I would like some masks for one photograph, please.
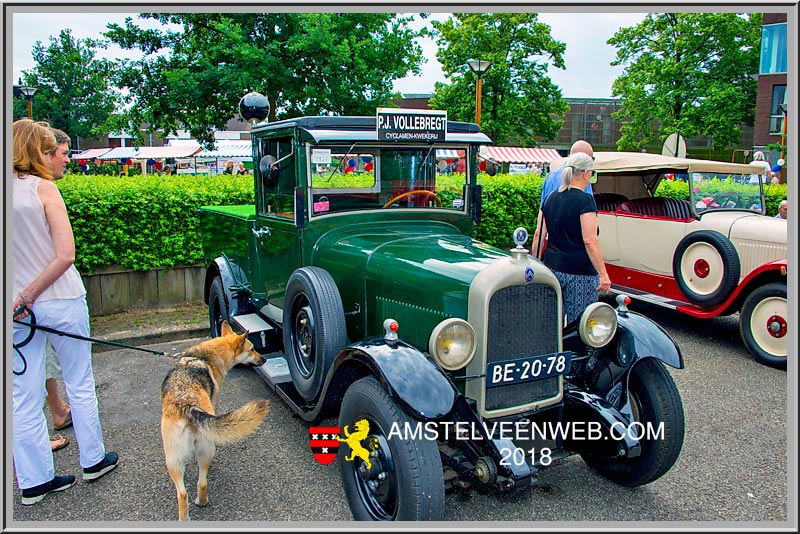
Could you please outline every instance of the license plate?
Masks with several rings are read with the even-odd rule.
[[[486,378],[486,388],[510,385],[548,378],[564,374],[570,370],[572,351],[566,351],[551,354],[491,363],[487,365]]]

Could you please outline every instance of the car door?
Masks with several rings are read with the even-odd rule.
[[[259,162],[256,179],[260,180],[258,189],[260,197],[257,202],[256,224],[254,228],[255,244],[258,254],[258,284],[266,297],[267,305],[263,311],[271,318],[277,321],[282,321],[283,303],[287,282],[293,271],[301,266],[300,229],[295,225],[294,214],[297,208],[294,203],[294,189],[297,184],[296,158],[292,148],[292,137],[286,137],[260,140],[257,148]]]

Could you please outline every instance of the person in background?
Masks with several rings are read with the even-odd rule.
[[[57,379],[61,377],[61,368],[52,343],[48,340],[46,344],[46,376],[45,387],[47,394],[46,400],[52,417],[53,427],[55,431],[66,429],[73,425],[69,405],[60,395]],[[53,180],[57,181],[63,178],[66,172],[69,161],[69,149],[71,141],[68,135],[60,129],[50,128],[56,140],[56,149],[50,153],[46,154]],[[53,451],[59,450],[69,445],[69,437],[60,434],[50,435],[50,444]]]
[[[230,174],[232,175],[234,171],[234,163],[232,160],[228,160],[225,165],[224,169],[223,174]]]
[[[72,230],[65,204],[54,182],[47,157],[58,147],[48,124],[21,118],[12,124],[13,175],[12,310],[15,320],[31,322],[31,313],[36,315],[37,324],[87,337],[89,333],[89,318],[85,287],[74,264],[75,252]],[[84,480],[96,480],[118,466],[118,454],[105,450],[100,422],[92,367],[90,342],[35,330],[28,342],[13,351],[13,461],[23,506],[35,504],[51,493],[65,490],[76,483],[73,475],[56,476],[43,407],[45,396],[45,343],[50,339],[59,358],[72,415]],[[13,342],[19,346],[30,334],[30,327],[14,322]]]
[[[538,213],[536,229],[533,236],[532,249],[532,253],[535,257],[540,258],[542,249],[541,242],[545,236],[539,232],[542,225],[542,209],[548,196],[555,191],[559,189],[562,183],[562,174],[565,166],[563,166],[555,170],[549,172],[542,183],[542,188],[540,198],[539,213]],[[584,140],[578,140],[571,146],[570,155],[581,153],[588,155],[593,161],[593,148],[590,143]],[[588,195],[593,195],[593,191],[591,185],[587,185],[585,191]]]
[[[754,154],[753,161],[749,164],[752,165],[762,167],[765,171],[765,175],[755,174],[750,174],[749,185],[757,185],[760,183],[771,183],[772,173],[770,164],[765,160],[763,152],[757,150]]]
[[[550,196],[544,206],[542,214],[542,230],[548,237],[548,245],[544,252],[543,263],[553,271],[562,288],[563,310],[566,317],[565,324],[576,320],[588,305],[597,301],[597,292],[602,291],[607,294],[611,286],[610,278],[606,270],[598,238],[597,209],[594,197],[584,192],[594,175],[592,158],[584,152],[577,152],[568,158],[563,168],[561,187]]]
[[[779,205],[778,212],[775,217],[776,218],[786,220],[788,212],[788,200],[784,198]]]

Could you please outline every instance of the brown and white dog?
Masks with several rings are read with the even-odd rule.
[[[221,324],[221,336],[203,342],[190,348],[177,356],[177,361],[164,380],[161,389],[162,414],[161,423],[161,433],[167,469],[177,491],[179,521],[188,520],[188,500],[184,480],[185,466],[193,451],[199,468],[195,505],[204,506],[208,504],[207,489],[207,473],[215,453],[215,444],[224,444],[236,441],[249,435],[258,427],[268,413],[270,404],[268,400],[252,401],[234,411],[217,416],[214,407],[218,398],[222,381],[230,369],[237,364],[262,365],[266,360],[255,351],[246,334],[235,334],[227,322]]]

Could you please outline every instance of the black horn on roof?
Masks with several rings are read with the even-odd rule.
[[[250,92],[242,97],[239,102],[239,112],[242,118],[253,125],[265,121],[269,115],[270,105],[267,97],[257,92]]]

